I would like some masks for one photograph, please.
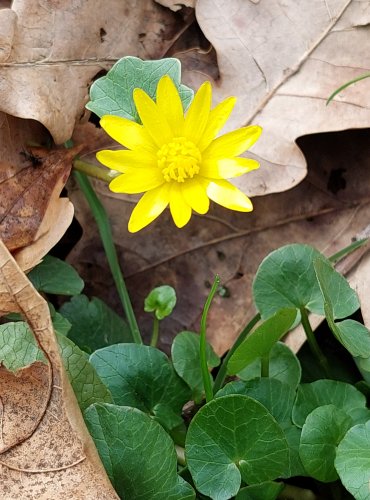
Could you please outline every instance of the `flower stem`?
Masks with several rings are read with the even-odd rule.
[[[219,275],[216,275],[212,286],[209,294],[205,303],[202,315],[200,329],[200,360],[202,375],[203,383],[205,391],[206,401],[207,403],[213,399],[213,392],[211,380],[208,368],[207,360],[206,345],[206,323],[209,309],[213,298],[218,288],[220,281]]]
[[[159,322],[158,318],[154,315],[153,324],[153,329],[152,336],[150,344],[150,346],[155,347],[157,345],[159,337]]]
[[[217,375],[215,379],[213,389],[215,393],[220,390],[225,379],[226,378],[228,361],[235,351],[244,340],[256,324],[257,324],[261,317],[259,313],[257,313],[242,331],[225,357],[220,367]]]
[[[269,354],[271,353],[269,353],[265,356],[261,357],[261,377],[265,377],[268,378],[269,376]]]
[[[114,245],[110,223],[105,209],[96,194],[87,176],[81,172],[75,171],[74,176],[89,205],[94,218],[97,224],[107,259],[120,299],[128,321],[134,342],[141,344],[143,343],[129,296],[120,267],[116,250]]]
[[[108,183],[114,179],[119,173],[113,170],[104,169],[98,166],[91,163],[86,162],[76,158],[73,162],[73,166],[74,170],[81,172],[91,177],[93,177]]]
[[[327,359],[321,350],[317,342],[310,323],[309,320],[307,311],[305,307],[301,306],[300,308],[302,325],[306,334],[307,340],[311,351],[318,361],[322,367],[324,371],[327,378],[330,378],[330,372],[328,363]]]

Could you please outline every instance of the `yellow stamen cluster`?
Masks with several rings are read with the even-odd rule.
[[[164,178],[167,182],[175,181],[182,183],[188,178],[192,178],[200,171],[201,153],[194,143],[183,137],[175,137],[172,141],[162,146],[157,153],[158,162],[158,166],[161,170]]]

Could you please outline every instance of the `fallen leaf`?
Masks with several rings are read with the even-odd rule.
[[[119,0],[96,0],[93,6],[86,0],[60,2],[32,0],[28,1],[20,0],[13,3],[11,9],[0,9],[1,42],[2,50],[0,66],[0,81],[1,87],[0,110],[10,115],[37,120],[49,130],[57,144],[63,143],[71,137],[75,123],[82,116],[88,97],[88,88],[96,75],[109,68],[120,58],[126,55],[132,55],[147,59],[160,59],[171,45],[186,22],[186,18],[160,6],[151,0],[123,2]]]
[[[172,315],[161,322],[161,346],[169,353],[171,342],[176,333],[185,329],[198,330],[201,312],[215,273],[220,274],[222,283],[230,298],[217,296],[210,311],[207,336],[218,354],[225,353],[254,312],[251,290],[251,284],[258,265],[269,252],[282,245],[293,242],[309,243],[328,255],[351,243],[351,238],[368,225],[370,216],[369,173],[369,132],[365,130],[307,136],[299,140],[299,145],[305,152],[309,167],[308,177],[300,184],[288,192],[254,198],[255,210],[249,214],[233,212],[214,206],[207,216],[195,216],[185,228],[179,230],[173,225],[169,213],[165,212],[158,220],[142,231],[133,235],[127,232],[127,222],[136,201],[136,197],[112,194],[103,183],[96,181],[94,185],[109,214],[121,264],[144,337],[149,340],[152,327],[152,318],[143,312],[144,299],[154,286],[168,284],[175,288],[179,300]],[[69,260],[77,269],[85,281],[85,294],[103,298],[122,315],[122,310],[91,215],[79,191],[70,182],[69,193],[76,209],[76,215],[83,229],[83,236],[69,256]],[[89,128],[99,145],[107,139],[100,130]]]
[[[249,123],[257,123],[265,130],[253,149],[253,153],[261,164],[261,168],[247,176],[240,177],[234,183],[249,195],[259,195],[286,190],[297,184],[306,176],[307,171],[305,157],[296,143],[296,139],[304,135],[353,128],[370,127],[370,117],[366,99],[366,84],[357,84],[340,93],[330,106],[325,105],[326,99],[337,87],[370,69],[370,54],[368,41],[369,9],[355,0],[341,0],[314,2],[307,0],[272,0],[265,2],[238,0],[200,0],[195,4],[196,16],[201,29],[216,51],[220,78],[215,81],[214,95],[216,102],[230,95],[238,96],[238,104],[226,128],[234,128]],[[196,62],[197,58],[190,59],[186,57],[184,61],[184,84],[196,87],[211,76],[199,71]],[[182,60],[181,50],[177,56]]]
[[[39,397],[34,396],[39,384],[37,376],[38,363],[25,368],[23,373],[18,371],[15,375],[23,378],[25,383],[20,396],[13,395],[11,389],[17,389],[14,379],[8,381],[14,386],[0,393],[3,422],[7,423],[5,436],[4,451],[0,456],[0,479],[4,498],[39,498],[114,499],[118,498],[110,484],[84,423],[74,395],[64,370],[54,333],[47,303],[36,291],[21,270],[3,243],[0,240],[0,291],[5,300],[1,305],[2,312],[21,312],[32,330],[48,362],[47,373],[42,376],[43,388]],[[13,374],[2,367],[2,383]],[[24,415],[24,401],[28,402],[28,417],[23,424],[21,420]],[[31,399],[24,399],[29,392]],[[13,422],[8,424],[10,414]],[[17,430],[16,421],[21,428]]]
[[[24,120],[5,115],[0,112],[0,150],[1,154],[0,173],[0,237],[13,252],[21,268],[25,270],[32,268],[59,240],[73,219],[73,207],[68,198],[60,198],[60,193],[67,179],[71,166],[72,157],[77,151],[56,151],[50,154],[46,150],[39,149],[33,156],[30,144],[41,144],[46,145],[50,138],[45,128],[41,125],[31,120]]]

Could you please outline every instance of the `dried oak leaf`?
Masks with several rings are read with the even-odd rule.
[[[48,361],[45,371],[36,376],[40,368],[38,362],[16,373],[25,385],[21,392],[22,398],[12,391],[20,388],[3,367],[1,371],[0,397],[3,428],[2,437],[3,451],[0,455],[0,479],[2,496],[8,500],[19,498],[30,499],[70,498],[77,499],[114,499],[118,498],[109,482],[91,438],[86,429],[77,403],[63,367],[54,333],[47,303],[32,286],[0,239],[0,297],[6,298],[1,304],[2,312],[21,312],[31,328],[39,345]],[[23,423],[25,408],[25,400],[28,405],[28,418]],[[11,385],[8,390],[4,385],[7,377]],[[39,389],[43,397],[35,394]]]
[[[201,29],[216,51],[220,77],[214,83],[214,95],[217,102],[229,95],[236,95],[239,102],[227,126],[233,128],[250,123],[260,124],[265,131],[253,148],[253,153],[261,164],[261,169],[232,181],[249,195],[260,195],[287,190],[301,181],[307,174],[306,161],[295,140],[301,136],[321,132],[370,127],[370,117],[366,84],[362,82],[345,90],[329,106],[325,105],[326,99],[339,86],[370,69],[369,35],[370,31],[370,8],[368,3],[355,0],[283,0],[256,1],[246,0],[197,0],[195,8],[196,16]],[[180,52],[178,56],[183,63],[184,83],[195,88],[205,79],[212,79],[212,72],[205,74],[207,67],[198,68],[197,58]]]
[[[182,16],[160,6],[151,0],[142,0],[138,2],[124,2],[120,0],[97,0],[92,4],[87,0],[66,0],[62,1],[46,0],[14,0],[10,9],[0,9],[0,38],[2,50],[0,56],[0,110],[14,116],[37,120],[49,130],[58,145],[71,137],[75,124],[80,118],[88,98],[88,89],[95,76],[103,70],[108,70],[117,60],[126,55],[132,55],[147,59],[161,59],[186,22]]]

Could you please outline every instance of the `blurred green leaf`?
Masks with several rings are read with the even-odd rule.
[[[97,349],[113,344],[131,340],[131,336],[129,328],[126,322],[102,301],[95,297],[90,300],[84,295],[79,295],[74,297],[68,302],[64,303],[60,309],[60,313],[70,322],[72,326],[67,336],[77,345],[86,352],[91,353]]]
[[[40,264],[30,271],[27,276],[37,290],[41,292],[52,294],[73,296],[81,293],[84,287],[84,283],[74,268],[64,261],[50,255],[46,255]]]
[[[145,299],[144,304],[144,310],[147,312],[154,312],[158,320],[161,320],[167,316],[171,314],[176,304],[176,295],[175,291],[172,287],[167,285],[162,285],[164,286],[157,287],[152,290]]]

